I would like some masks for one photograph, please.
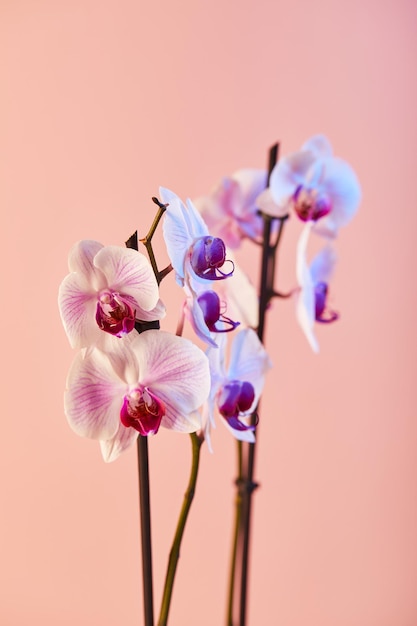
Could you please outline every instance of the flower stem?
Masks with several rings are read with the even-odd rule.
[[[148,457],[148,441],[147,437],[139,435],[137,442],[139,478],[139,493],[142,546],[142,562],[143,582],[144,604],[145,626],[154,626],[153,598],[152,552],[150,510],[149,468]]]
[[[248,586],[249,556],[251,521],[252,493],[258,485],[254,480],[256,443],[238,443],[239,464],[239,474],[236,482],[237,486],[235,525],[235,533],[233,541],[231,573],[230,578],[230,591],[227,620],[227,626],[233,626],[234,595],[236,591],[236,571],[240,578],[238,621],[239,626],[245,626],[246,621]],[[257,334],[260,340],[264,342],[266,314],[271,299],[279,294],[274,288],[276,261],[276,256],[282,233],[284,223],[288,218],[288,214],[278,218],[259,211],[264,223],[262,249],[258,328]],[[279,145],[275,144],[270,148],[268,160],[268,183],[273,168],[277,162]],[[275,220],[279,220],[278,230],[273,243],[274,232],[272,225]],[[252,425],[256,425],[259,404],[251,418]]]
[[[235,582],[236,576],[237,558],[238,546],[240,534],[239,532],[242,518],[242,510],[243,500],[241,486],[243,478],[242,449],[242,442],[237,440],[237,447],[238,467],[237,478],[235,482],[237,488],[236,492],[235,507],[235,519],[232,543],[231,559],[229,583],[229,590],[226,626],[233,626],[233,609]]]
[[[183,504],[180,513],[174,538],[169,557],[159,619],[158,626],[166,626],[169,612],[175,576],[180,553],[180,548],[186,523],[194,496],[199,466],[200,450],[203,440],[195,433],[190,434],[192,446],[192,463],[189,481],[184,497]]]
[[[149,465],[148,452],[148,442],[147,437],[139,436],[137,442],[139,487],[139,498],[141,530],[142,566],[143,585],[144,613],[145,619],[144,626],[154,626],[153,589],[152,554],[151,529],[150,502]],[[126,247],[138,250],[138,234],[136,230],[126,242]],[[137,332],[142,332],[138,327]]]

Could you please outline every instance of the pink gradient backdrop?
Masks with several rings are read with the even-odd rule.
[[[153,212],[149,199],[162,184],[191,197],[207,192],[219,177],[243,166],[264,166],[268,145],[280,139],[284,153],[293,150],[316,131],[329,135],[337,153],[353,163],[363,185],[363,202],[357,219],[343,232],[338,243],[340,260],[333,291],[341,322],[319,331],[322,353],[314,357],[295,322],[292,302],[277,302],[268,321],[267,342],[276,365],[269,379],[263,405],[257,472],[261,487],[256,496],[249,624],[289,626],[415,626],[417,622],[417,429],[415,401],[416,131],[416,3],[411,0],[196,1],[161,2],[92,0],[0,0],[0,146],[2,341],[2,441],[0,461],[1,516],[0,521],[0,624],[135,626],[142,621],[135,452],[108,466],[102,462],[97,444],[76,437],[67,426],[62,406],[65,377],[73,355],[60,324],[56,302],[57,286],[67,271],[66,252],[77,239],[94,238],[106,243],[122,243],[136,227],[146,230]],[[233,495],[234,444],[220,425],[215,433],[213,457],[204,450],[199,487],[182,553],[172,612],[171,626],[209,626],[223,624]],[[151,441],[156,602],[158,606],[168,550],[188,471],[188,438],[163,432]],[[279,271],[280,288],[292,287],[298,225],[292,219],[285,233]],[[173,286],[163,287],[167,303],[178,300]],[[252,265],[251,248],[246,248],[245,265]],[[175,303],[167,326],[174,328]]]

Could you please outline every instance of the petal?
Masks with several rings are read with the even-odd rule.
[[[184,278],[184,265],[185,257],[189,249],[193,242],[193,238],[186,221],[184,213],[180,199],[171,192],[161,187],[160,194],[163,202],[168,203],[163,222],[163,235],[167,249],[168,256],[176,274],[177,280],[182,287]]]
[[[190,199],[186,199],[186,218],[193,238],[197,238],[207,236],[209,232],[208,228],[205,222]]]
[[[205,321],[203,312],[196,298],[189,296],[184,306],[184,312],[187,319],[191,325],[196,335],[204,342],[216,348],[217,348],[217,344],[211,336],[211,333]]]
[[[301,289],[297,299],[296,308],[296,317],[313,351],[317,353],[319,349],[318,343],[313,330],[315,322],[315,298],[314,285],[306,258],[306,253],[307,245],[313,223],[309,222],[304,227],[297,245],[297,252],[296,267],[297,279]]]
[[[69,254],[68,261],[69,269],[73,272],[77,272],[87,280],[94,290],[100,290],[104,285],[104,278],[98,269],[94,265],[94,257],[103,247],[102,243],[92,240],[83,240],[76,243],[71,250]]]
[[[193,432],[196,417],[190,414],[201,406],[207,398],[210,390],[210,378],[208,360],[204,353],[190,341],[163,331],[149,330],[138,337],[135,342],[133,348],[138,359],[141,384],[149,387],[152,391],[165,405],[166,413],[162,421],[163,426],[184,432]]]
[[[229,254],[229,258],[234,262],[234,271],[233,276],[221,283],[219,289],[227,302],[227,313],[232,319],[236,319],[246,326],[256,328],[258,324],[259,306],[259,301],[257,291],[245,273],[236,263],[233,257]]]
[[[64,403],[66,416],[71,427],[77,434],[95,439],[110,439],[116,434],[120,420],[120,412],[124,396],[128,386],[119,378],[112,368],[108,358],[99,350],[93,348],[84,358],[79,354],[74,360],[68,376]]]
[[[255,390],[255,399],[252,406],[256,406],[263,389],[265,374],[272,366],[270,359],[262,343],[253,329],[249,328],[241,331],[235,336],[232,345],[230,357],[230,362],[227,376],[229,380],[237,379],[237,380],[250,382],[253,386]]]
[[[249,429],[245,430],[239,430],[232,427],[227,421],[227,420],[222,418],[221,421],[222,423],[237,440],[251,443],[255,443],[255,435],[254,431]]]
[[[94,259],[95,266],[101,270],[105,276],[110,289],[129,296],[133,298],[142,309],[149,310],[155,307],[158,301],[159,295],[158,285],[151,266],[147,258],[142,254],[135,250],[118,246],[107,246],[99,251]]]
[[[164,318],[166,314],[166,308],[164,304],[160,299],[152,310],[146,311],[139,307],[136,310],[136,319],[143,321],[149,321],[160,320]]]
[[[313,284],[315,285],[320,282],[328,283],[333,273],[337,258],[336,252],[332,246],[327,245],[316,255],[310,265],[310,272]]]
[[[311,151],[317,158],[332,157],[333,153],[332,147],[328,139],[323,134],[319,134],[312,137],[304,143],[301,149],[303,151]]]
[[[95,319],[97,296],[83,275],[74,272],[68,275],[62,282],[59,288],[58,299],[58,303],[62,322],[70,343],[73,348],[84,347],[96,343],[101,333]]]
[[[291,154],[279,160],[272,172],[270,178],[270,188],[273,199],[278,206],[286,206],[286,205],[298,186],[306,183],[309,171],[315,160],[314,154],[309,151],[300,151]]]
[[[263,169],[255,169],[247,168],[239,170],[233,174],[232,179],[238,182],[240,191],[240,206],[235,207],[236,215],[241,218],[245,218],[246,215],[255,211],[257,207],[256,202],[258,196],[267,187],[267,172]]]
[[[332,206],[332,210],[323,220],[319,220],[315,229],[318,233],[327,231],[331,234],[336,235],[339,228],[344,226],[350,221],[357,211],[361,197],[361,191],[359,183],[355,173],[348,163],[338,158],[324,159],[324,173],[321,188],[331,198]]]
[[[117,459],[122,453],[133,445],[137,441],[138,433],[134,428],[127,428],[120,423],[116,434],[110,440],[100,440],[101,451],[105,462],[111,462]]]
[[[287,212],[287,208],[284,203],[284,205],[278,205],[275,201],[272,195],[270,187],[268,187],[258,196],[256,201],[258,206],[260,210],[269,215],[276,217],[283,217]]]

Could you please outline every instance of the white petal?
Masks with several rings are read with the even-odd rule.
[[[243,270],[237,264],[233,257],[229,254],[229,258],[234,262],[234,272],[232,276],[220,283],[219,289],[224,296],[227,306],[226,315],[232,319],[240,322],[246,326],[256,328],[258,324],[259,306],[259,301],[257,291]]]
[[[146,311],[138,307],[136,311],[136,319],[143,321],[151,321],[160,320],[164,318],[166,314],[166,308],[164,303],[159,299],[155,307],[149,311]]]
[[[297,252],[296,267],[297,279],[300,286],[300,292],[298,295],[296,306],[296,317],[313,351],[317,353],[319,349],[318,343],[313,330],[315,322],[315,296],[314,285],[309,268],[307,263],[306,254],[307,245],[313,223],[309,222],[305,226],[302,232],[297,245]]]
[[[221,421],[226,428],[237,440],[251,443],[255,443],[255,435],[254,431],[249,429],[245,430],[241,430],[233,429],[226,420],[222,417]]]
[[[332,157],[333,153],[332,147],[328,139],[323,135],[319,134],[312,137],[303,144],[301,150],[306,151],[312,151],[317,158]]]
[[[100,440],[101,451],[105,462],[111,462],[117,459],[122,453],[133,445],[137,441],[138,433],[134,428],[127,428],[120,422],[118,430],[112,439],[106,440]]]
[[[227,374],[229,380],[237,380],[250,382],[253,386],[255,391],[255,399],[252,407],[256,406],[263,389],[266,372],[272,367],[272,364],[266,350],[253,329],[249,328],[241,331],[234,337],[231,350],[230,358],[230,362]]]
[[[101,332],[97,324],[95,318],[97,302],[97,296],[83,275],[73,272],[66,277],[62,282],[59,289],[58,298],[58,303],[63,325],[71,345],[74,348],[84,347],[96,343]]]
[[[128,295],[134,299],[142,309],[149,310],[156,306],[159,296],[158,285],[151,266],[147,258],[142,254],[135,250],[118,246],[107,246],[99,251],[94,259],[95,266],[101,270],[106,277],[109,288],[122,294]]]
[[[133,347],[139,363],[140,382],[151,389],[154,394],[165,404],[166,414],[161,424],[172,429],[187,432],[194,432],[185,428],[193,428],[194,418],[189,414],[201,406],[207,398],[210,390],[210,378],[208,361],[204,353],[189,340],[161,331],[149,330],[138,337]]]
[[[280,206],[275,201],[272,195],[270,188],[268,187],[258,196],[256,201],[258,208],[268,215],[279,217],[283,217],[287,212],[287,208],[284,204]]]
[[[315,230],[319,233],[321,228],[327,229],[336,234],[338,229],[346,225],[353,217],[357,211],[361,197],[361,191],[359,183],[355,173],[348,163],[338,158],[324,159],[324,174],[321,189],[330,196],[332,204],[332,209],[330,213],[321,220],[318,220]]]
[[[77,355],[70,370],[67,381],[67,389],[64,403],[66,416],[71,427],[77,434],[95,439],[111,439],[117,431],[120,419],[120,412],[127,386],[114,372],[107,357],[100,350],[92,349],[83,359],[81,354]]]
[[[160,195],[164,203],[168,203],[163,222],[163,234],[169,258],[172,265],[176,273],[178,282],[183,286],[184,274],[184,265],[185,257],[189,249],[193,242],[193,237],[190,231],[190,227],[186,220],[182,203],[180,199],[172,192],[161,187],[160,190]]]
[[[280,206],[286,206],[289,200],[296,190],[298,186],[306,183],[308,178],[309,171],[315,160],[314,154],[309,151],[300,151],[291,154],[279,160],[272,172],[270,178],[270,188],[272,196],[276,204]]]
[[[83,240],[76,243],[71,250],[69,254],[68,261],[69,268],[72,272],[76,272],[83,276],[95,289],[101,289],[102,277],[93,262],[95,256],[103,247],[102,243],[92,240]]]
[[[316,255],[310,265],[310,272],[314,286],[315,285],[320,282],[328,283],[333,273],[337,258],[336,252],[332,246],[327,245]]]
[[[190,229],[190,233],[192,234],[193,238],[203,237],[209,234],[208,228],[205,222],[190,199],[186,199],[186,215],[187,223]]]

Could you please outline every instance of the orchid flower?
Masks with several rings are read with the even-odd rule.
[[[304,222],[311,221],[315,222],[314,232],[332,238],[336,237],[339,228],[347,224],[357,211],[361,196],[360,184],[352,168],[344,160],[333,156],[331,145],[323,135],[318,135],[313,137],[302,146],[301,150],[279,160],[272,172],[270,178],[270,193],[276,206],[286,210],[294,209],[299,218]]]
[[[319,348],[314,329],[315,322],[330,323],[338,319],[339,314],[327,307],[328,283],[336,262],[336,256],[333,248],[329,245],[324,247],[314,258],[309,266],[306,257],[306,250],[312,223],[308,223],[304,228],[297,246],[297,277],[301,292],[298,295],[296,312],[298,321],[313,351],[317,353]]]
[[[94,347],[83,357],[80,353],[73,363],[67,381],[67,390],[65,396],[65,412],[71,428],[79,435],[99,440],[105,461],[112,461],[133,444],[139,434],[144,436],[157,433],[160,426],[176,431],[188,433],[198,430],[201,424],[198,409],[205,401],[209,394],[210,380],[208,360],[204,353],[188,340],[159,330],[149,330],[141,334],[133,333],[122,342],[114,342],[111,350],[105,353]]]
[[[226,306],[224,302],[222,303],[218,294],[212,289],[202,291],[198,294],[185,288],[186,293],[188,293],[184,307],[184,313],[191,325],[194,331],[199,338],[212,347],[217,348],[217,344],[214,338],[214,333],[223,333],[232,331],[241,323],[234,321],[225,315],[226,311]]]
[[[249,238],[256,241],[260,240],[263,230],[262,220],[257,213],[257,206],[256,199],[261,192],[266,187],[267,181],[266,171],[255,169],[243,169],[238,171],[230,177],[224,177],[210,195],[196,199],[195,204],[211,230],[223,239],[227,246],[231,248],[239,248],[242,238]]]
[[[241,331],[234,337],[231,348],[229,364],[227,370],[225,364],[225,342],[224,335],[218,338],[219,350],[208,348],[207,353],[210,363],[211,381],[211,389],[208,401],[208,414],[205,426],[205,435],[210,448],[210,434],[211,428],[214,424],[214,414],[215,408],[222,417],[222,421],[237,440],[255,442],[254,426],[247,422],[256,407],[263,389],[266,372],[272,365],[265,349],[254,330],[249,328]]]
[[[79,348],[96,345],[104,332],[119,338],[127,334],[134,328],[135,320],[148,321],[162,318],[166,310],[159,300],[158,286],[150,264],[144,255],[134,250],[117,246],[104,246],[98,242],[90,240],[84,240],[77,243],[70,252],[68,262],[71,273],[62,281],[59,290],[58,303],[63,324],[72,348]]]
[[[233,268],[229,273],[225,273],[220,269],[226,261],[226,249],[224,243],[221,239],[210,235],[207,226],[189,198],[185,205],[176,194],[169,190],[161,187],[160,196],[166,205],[166,212],[164,216],[163,233],[169,258],[175,271],[177,283],[183,286],[187,283],[192,287],[193,283],[220,280],[233,275]]]

